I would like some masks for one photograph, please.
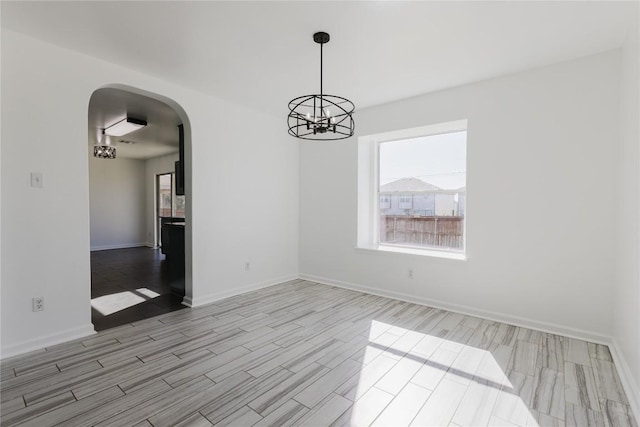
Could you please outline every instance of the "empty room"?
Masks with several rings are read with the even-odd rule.
[[[1,137],[0,146],[0,425],[5,426],[639,426],[640,402],[640,2],[634,1],[2,1],[0,5]]]

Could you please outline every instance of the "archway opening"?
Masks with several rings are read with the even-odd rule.
[[[91,283],[92,322],[97,331],[137,321],[183,308],[192,297],[191,274],[191,160],[191,132],[188,117],[179,105],[166,97],[123,85],[106,85],[93,92],[88,105],[88,153],[90,201]]]

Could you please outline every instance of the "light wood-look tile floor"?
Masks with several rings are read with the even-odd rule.
[[[102,332],[94,336],[3,361],[1,365],[1,426],[198,426],[373,425],[378,426],[431,425],[442,426],[517,425],[637,426],[607,347],[573,339],[404,302],[304,281],[294,281],[227,299],[198,309],[184,310]]]

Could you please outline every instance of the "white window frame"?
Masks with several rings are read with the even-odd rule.
[[[463,251],[454,251],[436,248],[422,248],[400,245],[380,244],[379,218],[380,214],[379,199],[379,169],[380,147],[382,143],[463,131],[469,132],[467,119],[448,122],[358,137],[358,201],[356,250],[418,255],[463,260],[467,258],[466,252],[467,222],[468,205],[465,204],[465,219],[463,225]]]

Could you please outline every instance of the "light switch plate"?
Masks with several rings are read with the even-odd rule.
[[[31,172],[31,187],[42,188],[43,186],[43,176],[41,172]]]

